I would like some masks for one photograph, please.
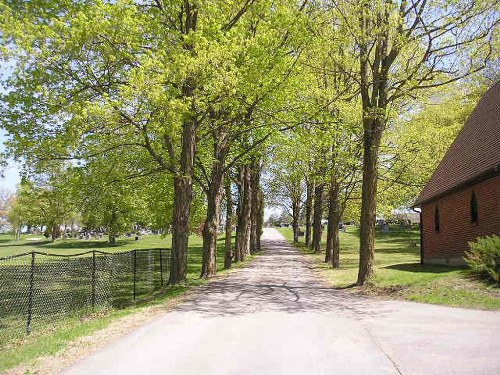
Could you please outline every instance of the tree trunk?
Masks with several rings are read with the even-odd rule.
[[[313,249],[316,254],[321,253],[321,240],[323,227],[321,222],[322,216],[322,199],[324,187],[324,183],[321,183],[316,185],[314,192],[314,203],[313,226]]]
[[[58,238],[60,237],[61,230],[60,229],[59,224],[53,224],[51,227],[51,240],[54,241]]]
[[[220,210],[220,206],[222,198],[222,187],[223,173],[222,166],[216,161],[213,166],[211,182],[207,196],[207,211],[203,231],[203,251],[202,270],[200,278],[208,278],[214,276],[217,271],[217,265],[216,261],[217,251],[217,239],[219,224]]]
[[[111,215],[108,225],[108,240],[109,244],[115,244],[115,241],[117,233],[117,216],[116,212],[112,212]]]
[[[258,212],[257,231],[257,251],[261,251],[261,237],[263,232],[264,214],[264,201],[262,189],[259,187]]]
[[[223,125],[213,130],[212,134],[213,140],[213,152],[214,160],[212,164],[212,171],[207,193],[207,211],[206,218],[203,229],[203,257],[201,277],[206,278],[214,276],[217,271],[217,264],[216,260],[217,254],[217,240],[221,210],[220,209],[222,198],[222,192],[225,166],[228,149],[227,136],[227,130]]]
[[[179,169],[174,177],[174,204],[172,224],[172,235],[171,268],[169,283],[173,285],[186,281],[187,271],[187,264],[188,244],[190,229],[190,213],[193,196],[193,179],[194,163],[196,148],[196,136],[197,126],[196,111],[193,103],[191,109],[191,114],[185,116],[182,125],[182,132],[180,162]],[[186,36],[197,28],[198,11],[196,5],[185,0],[180,16],[184,23],[182,27],[182,31]],[[182,96],[186,99],[192,98],[195,92],[196,84],[193,77],[188,76],[185,81],[182,87]],[[188,41],[182,46],[185,50],[193,53],[194,45]]]
[[[181,157],[180,171],[174,178],[174,205],[172,225],[172,244],[171,261],[172,265],[170,279],[170,284],[175,284],[186,281],[187,269],[187,264],[188,242],[190,230],[190,211],[193,198],[193,172],[196,141],[196,121],[192,119],[184,122],[183,127],[183,131]]]
[[[335,177],[333,177],[330,185],[329,202],[328,224],[327,233],[327,243],[326,248],[325,263],[329,263],[332,262],[333,268],[339,268],[339,228],[341,217],[341,212],[338,199],[339,197],[339,185]]]
[[[313,204],[313,200],[314,182],[310,181],[306,183],[306,191],[305,224],[305,244],[308,248],[311,244],[311,220]]]
[[[245,234],[244,255],[248,257],[251,253],[250,242],[251,238],[252,224],[252,177],[251,168],[249,165],[246,169],[246,173],[245,184],[246,182],[245,190],[245,194],[244,199],[246,211],[245,214],[245,227],[246,229]]]
[[[340,215],[334,220],[334,224],[336,224],[333,229],[332,252],[332,266],[335,270],[336,269],[340,268],[340,251],[339,230],[339,225],[341,217]]]
[[[296,202],[292,202],[292,220],[293,238],[293,242],[298,244],[299,240],[299,223],[300,211],[300,207]]]
[[[360,223],[360,255],[357,285],[364,285],[373,274],[375,233],[378,155],[383,131],[385,126],[388,102],[388,76],[390,68],[398,53],[398,49],[392,48],[389,56],[388,52],[389,44],[389,29],[383,28],[381,34],[377,36],[372,63],[370,59],[372,48],[368,44],[366,39],[362,38],[359,44],[360,72],[360,92],[362,101],[363,117],[363,168],[361,214]],[[370,33],[369,23],[362,12],[360,19],[360,24],[363,31]],[[388,12],[383,12],[383,22],[387,22]]]
[[[260,234],[258,231],[260,211],[260,177],[261,171],[260,167],[260,163],[257,159],[252,165],[251,174],[251,219],[250,242],[250,252],[253,253],[259,250],[259,243],[258,245]]]
[[[232,262],[232,223],[233,207],[231,186],[231,182],[228,176],[226,180],[226,193],[225,191],[226,199],[226,212],[225,235],[225,251],[224,268],[227,269],[231,268]]]
[[[242,167],[239,205],[240,204],[238,215],[238,223],[236,245],[236,255],[235,262],[242,261],[244,260],[245,256],[249,254],[251,218],[251,181],[250,168],[247,166]]]
[[[243,195],[244,183],[243,184],[244,177],[243,168],[240,168],[239,174],[239,178],[237,184],[238,193],[238,197],[236,209],[236,216],[237,220],[236,229],[235,241],[234,262],[236,263],[241,261],[241,241],[240,239],[241,233],[244,228],[241,222],[242,220],[243,199]]]
[[[363,160],[363,177],[361,211],[360,226],[360,251],[359,268],[357,285],[364,285],[368,279],[372,277],[373,272],[375,232],[376,210],[377,176],[377,169],[378,153],[382,131],[382,125],[380,121],[376,119],[364,118],[364,140],[363,149],[364,153]]]

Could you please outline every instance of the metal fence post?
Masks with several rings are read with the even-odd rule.
[[[163,271],[163,262],[162,253],[162,249],[160,249],[160,275],[161,282],[160,284],[162,288],[164,284]]]
[[[136,257],[137,250],[133,250],[133,288],[133,298],[135,301],[136,297],[136,271],[137,255]]]
[[[92,255],[93,259],[92,278],[92,308],[95,308],[96,300],[96,255],[95,250],[93,250]]]
[[[34,290],[34,282],[35,260],[35,253],[36,252],[32,251],[31,256],[30,276],[29,283],[29,289],[27,319],[27,328],[26,326],[27,334],[29,335],[32,329],[32,314],[33,310]]]

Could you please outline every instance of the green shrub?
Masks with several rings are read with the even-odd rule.
[[[493,235],[479,238],[474,242],[469,242],[470,251],[466,252],[465,259],[468,264],[474,272],[483,275],[487,275],[498,283],[500,284],[500,236]]]

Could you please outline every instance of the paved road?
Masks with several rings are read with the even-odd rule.
[[[451,308],[397,301],[381,301],[365,298],[354,297],[322,285],[313,272],[307,260],[288,244],[275,229],[266,229],[263,238],[265,253],[249,266],[220,281],[213,282],[200,290],[194,297],[174,310],[66,370],[66,375],[99,374],[361,374],[500,374],[500,353],[498,349],[498,337],[500,333],[500,313]]]

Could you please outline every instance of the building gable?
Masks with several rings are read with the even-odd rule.
[[[471,183],[478,182],[482,179],[492,177],[500,173],[500,81],[483,96],[457,137],[436,169],[415,203],[417,206]]]

